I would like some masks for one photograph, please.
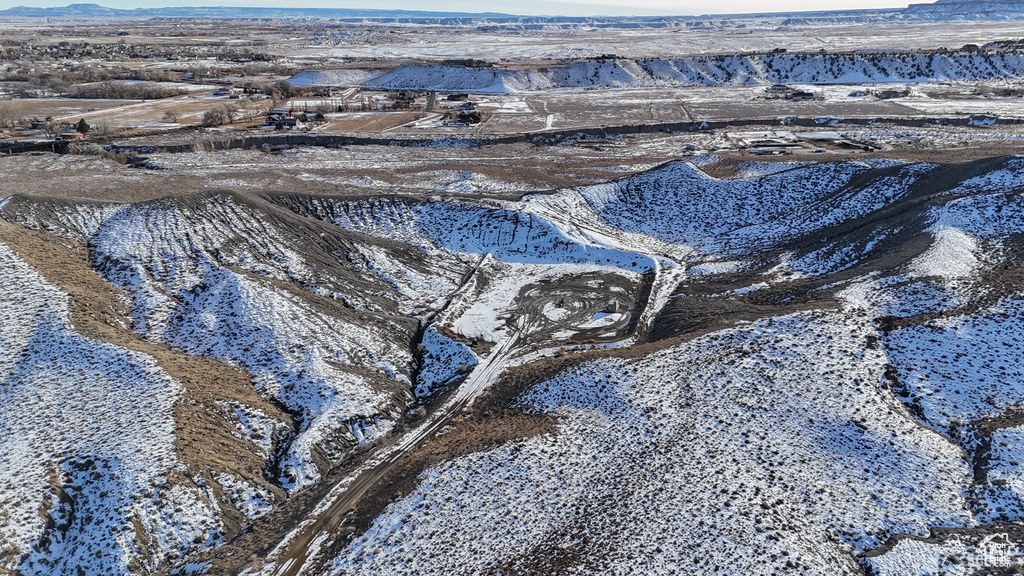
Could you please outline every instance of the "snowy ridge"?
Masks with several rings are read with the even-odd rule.
[[[30,225],[45,227],[64,235],[80,235],[91,243],[94,265],[103,276],[133,296],[134,329],[151,340],[170,343],[189,353],[213,357],[253,372],[259,393],[282,403],[299,418],[303,426],[281,457],[282,485],[295,489],[318,479],[314,447],[331,457],[341,454],[351,443],[371,441],[388,431],[401,410],[395,399],[407,396],[413,359],[409,347],[415,325],[381,313],[384,295],[398,302],[417,295],[399,295],[369,269],[361,277],[345,273],[353,265],[331,254],[334,268],[309,263],[288,234],[302,234],[301,230],[288,231],[281,219],[255,204],[230,193],[215,194],[126,205],[83,204],[73,208],[47,206],[26,199],[5,208]],[[304,289],[291,292],[275,289],[270,281],[298,283]],[[378,251],[377,257],[397,268],[408,260]],[[365,311],[351,313],[333,301],[340,299]],[[341,243],[337,248],[353,250],[353,245]],[[364,252],[376,249],[367,242]],[[439,279],[441,290],[449,286]]]
[[[671,243],[689,246],[707,252],[737,250],[748,250],[797,236],[815,229],[817,222],[813,213],[802,223],[793,221],[789,216],[819,209],[815,205],[828,198],[857,175],[869,169],[860,163],[836,163],[809,165],[759,177],[728,180],[714,179],[688,163],[679,162],[617,182],[582,189],[577,192],[604,223],[616,229],[650,236]],[[851,212],[864,212],[880,200],[876,197],[857,202],[853,210],[847,209],[828,216],[834,219],[846,218]]]
[[[224,269],[213,269],[191,291],[180,296],[180,301],[164,332],[166,341],[190,353],[213,357],[244,367],[254,373],[256,385],[262,395],[274,398],[301,415],[303,426],[281,463],[283,485],[294,489],[316,480],[320,474],[313,462],[312,450],[349,426],[354,426],[353,438],[361,442],[369,441],[390,428],[389,424],[375,420],[377,415],[390,412],[390,395],[373,387],[373,380],[390,380],[408,386],[409,381],[402,368],[411,364],[411,353],[400,342],[381,337],[380,329],[369,325],[325,317],[300,299],[268,289],[262,283]],[[374,421],[370,428],[356,421],[361,419]],[[370,371],[376,377],[368,381],[365,371]]]
[[[894,172],[885,174],[866,184],[862,183],[843,193],[824,197],[819,202],[816,196],[800,194],[799,190],[789,192],[795,199],[784,199],[783,213],[765,222],[743,227],[725,234],[722,242],[731,245],[748,245],[754,248],[781,243],[801,235],[862,217],[893,204],[906,196],[915,182],[936,167],[932,164],[920,163],[900,167]],[[789,175],[799,180],[804,178],[807,172],[799,171]],[[837,175],[837,183],[841,183],[846,174]]]
[[[20,259],[5,245],[0,244],[0,265],[6,272],[0,281],[5,317],[0,324],[0,400],[5,412],[0,424],[0,512],[7,521],[0,523],[0,546],[6,552],[2,566],[26,575],[73,574],[80,566],[84,574],[102,576],[154,571],[178,557],[219,543],[219,510],[203,491],[181,482],[175,450],[175,427],[172,408],[182,389],[149,356],[83,337],[69,328],[68,298]]]
[[[1024,78],[1024,54],[1012,52],[937,52],[931,53],[879,52],[848,54],[770,54],[697,56],[674,59],[598,59],[577,61],[541,69],[474,68],[440,65],[405,65],[372,78],[361,85],[367,88],[384,90],[415,90],[464,91],[478,93],[511,93],[566,88],[636,88],[665,86],[794,83],[817,84],[918,82],[954,80],[971,81]],[[351,85],[349,71],[306,72],[291,78],[296,84],[315,80],[331,84],[331,75],[344,73],[338,85]]]
[[[652,268],[650,257],[608,247],[573,231],[569,223],[553,221],[534,213],[529,204],[505,202],[484,206],[451,200],[420,202],[381,198],[352,201],[338,198],[315,199],[314,215],[347,229],[414,245],[429,253],[464,255],[491,255],[504,262],[541,264],[546,263],[572,263],[608,265],[639,271]]]
[[[362,84],[366,88],[387,90],[394,89],[428,89],[442,91],[470,91],[476,93],[511,93],[552,87],[552,83],[539,73],[531,71],[514,71],[444,66],[416,65],[407,65],[392,71],[384,73]]]
[[[380,74],[380,71],[360,70],[317,70],[313,71],[302,71],[287,79],[291,84],[297,86],[355,86],[362,85]]]

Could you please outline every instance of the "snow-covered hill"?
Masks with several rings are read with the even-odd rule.
[[[602,573],[857,574],[866,569],[896,574],[956,548],[962,572],[984,560],[970,548],[992,521],[1024,522],[1024,482],[1019,478],[1024,380],[1022,370],[1024,157],[1000,157],[959,164],[865,161],[756,164],[697,156],[608,182],[495,201],[433,190],[423,196],[221,192],[176,195],[149,202],[111,203],[17,195],[0,201],[0,239],[23,239],[22,253],[0,242],[0,408],[0,539],[2,567],[23,573],[156,574],[179,568],[220,572],[222,561],[245,563],[251,574],[273,574],[306,550],[288,546],[323,518],[327,531],[310,535],[308,573],[471,574],[514,573]],[[51,259],[69,250],[109,299],[109,310],[82,309],[89,294]],[[322,484],[362,444],[379,486],[355,474],[333,487]],[[332,516],[332,502],[303,496],[344,493],[351,485],[370,495]],[[233,395],[216,395],[228,383],[196,374],[216,364],[242,381]],[[549,434],[520,434],[516,418],[545,420]],[[508,383],[539,360],[551,363],[541,377]],[[428,461],[413,472],[386,468],[404,457]],[[462,419],[466,401],[492,402]],[[938,540],[937,526],[967,540]],[[586,362],[563,362],[585,347]],[[370,512],[359,530],[348,519]],[[244,452],[246,471],[229,461]]]
[[[911,4],[905,11],[907,15],[937,19],[961,19],[970,20],[987,19],[994,20],[1019,18],[1024,15],[1024,3],[1019,0],[937,0],[936,2],[925,4]]]
[[[264,202],[226,193],[132,205],[48,202],[16,197],[4,209],[25,223],[90,242],[94,267],[110,282],[131,294],[135,330],[153,342],[165,342],[190,353],[214,358],[250,370],[259,393],[282,404],[302,422],[302,428],[278,463],[283,485],[296,489],[319,478],[317,462],[339,458],[351,443],[370,441],[387,432],[411,398],[412,342],[417,322],[396,312],[423,304],[422,292],[402,293],[403,286],[373,264],[376,260],[426,275],[427,256],[405,255],[365,238],[356,246],[341,229],[300,218]],[[426,302],[453,288],[460,272],[448,266],[433,267]]]
[[[1011,158],[965,166],[866,164],[798,165],[749,178],[713,179],[692,165],[671,164],[621,182],[528,199],[527,205],[587,207],[608,226],[700,248],[697,253],[747,260],[697,265],[678,288],[662,322],[694,310],[701,299],[720,303],[723,318],[757,302],[762,317],[635,359],[598,360],[567,369],[533,387],[518,400],[530,410],[559,417],[558,434],[513,442],[427,469],[414,492],[392,504],[369,528],[328,563],[334,573],[444,574],[451,571],[533,573],[559,566],[569,574],[599,573],[858,574],[868,567],[881,573],[927,573],[931,564],[966,574],[991,562],[977,543],[989,532],[973,530],[984,522],[1024,520],[1019,473],[1020,436],[1015,414],[1024,404],[1024,375],[1020,374],[1021,286],[998,278],[1019,266],[1024,162]],[[793,272],[801,250],[814,255],[831,229],[829,246],[851,258]],[[785,312],[786,302],[816,294],[830,311]],[[746,266],[748,288],[712,291],[716,277],[733,277]],[[936,526],[963,534],[956,539],[928,540]]]
[[[222,543],[221,511],[212,492],[190,478],[176,455],[176,426],[172,408],[182,392],[181,385],[164,371],[153,357],[82,336],[70,325],[69,296],[45,280],[5,245],[0,243],[0,289],[3,305],[0,315],[0,454],[0,567],[26,575],[155,573],[171,560]]]
[[[806,84],[895,83],[959,80],[963,81],[1012,80],[1024,77],[1024,54],[1004,51],[940,51],[936,52],[860,52],[853,54],[783,53],[696,56],[672,59],[656,58],[639,60],[610,58],[575,61],[542,68],[529,69],[477,68],[441,65],[406,65],[375,76],[361,84],[367,88],[385,90],[417,90],[460,91],[480,93],[508,93],[565,88],[638,88],[667,86],[796,83]],[[356,77],[347,71],[303,72],[291,79],[293,83],[308,85],[351,85]]]
[[[494,565],[510,573],[541,571],[548,561],[567,560],[571,573],[859,574],[850,554],[877,546],[893,533],[925,534],[930,525],[970,526],[975,523],[963,500],[972,475],[957,445],[919,426],[878,387],[886,362],[884,353],[863,347],[873,327],[856,313],[789,316],[714,335],[635,361],[610,360],[586,364],[541,384],[521,400],[532,408],[559,415],[559,435],[540,437],[458,459],[425,472],[418,490],[396,503],[334,562],[334,574],[447,574],[453,571],[482,574]]]

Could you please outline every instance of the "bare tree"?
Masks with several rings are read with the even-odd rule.
[[[250,99],[241,100],[238,109],[239,115],[242,121],[249,122],[253,121],[260,117],[264,112],[263,106],[255,101]]]
[[[103,135],[108,134],[112,132],[112,128],[108,120],[103,118],[94,120],[91,126],[91,133],[97,135]]]
[[[225,103],[223,107],[228,123],[235,123],[235,115],[239,108],[236,104],[232,103]]]
[[[283,98],[288,99],[295,95],[296,91],[294,87],[288,80],[282,80],[277,84]]]
[[[206,111],[203,116],[203,125],[208,126],[218,126],[234,122],[233,115],[235,111],[235,107],[231,105],[224,105]]]
[[[163,117],[163,121],[169,123],[178,123],[178,114],[177,110],[170,109],[165,112]]]
[[[0,100],[0,127],[13,127],[21,120],[23,112],[23,104],[20,100],[10,99]]]

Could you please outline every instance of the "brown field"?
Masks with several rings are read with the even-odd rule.
[[[52,117],[60,119],[67,119],[88,114],[92,115],[99,114],[127,106],[139,104],[139,100],[111,100],[85,99],[81,100],[57,98],[20,99],[16,109],[23,117],[43,119],[47,117]]]
[[[341,115],[317,130],[317,132],[364,132],[385,131],[422,118],[426,114],[419,112],[354,112]]]

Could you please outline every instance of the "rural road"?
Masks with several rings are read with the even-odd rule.
[[[330,541],[350,509],[356,506],[369,489],[388,474],[404,457],[442,429],[484,392],[518,354],[527,350],[533,336],[545,332],[551,322],[541,314],[544,296],[533,294],[531,298],[536,301],[509,320],[506,334],[474,368],[451,397],[416,428],[388,447],[353,474],[356,478],[346,487],[339,486],[331,493],[338,493],[337,497],[310,522],[292,534],[283,553],[278,557],[272,570],[266,573],[276,576],[297,576],[314,573],[320,552],[324,544]],[[645,332],[675,285],[683,268],[667,269],[661,265],[658,258],[653,258],[655,269],[654,287],[646,303],[632,302],[644,306],[637,329],[634,333],[625,335],[624,344],[634,343],[638,334]],[[569,290],[579,290],[581,286],[572,286]],[[557,292],[546,296],[556,299]],[[591,310],[598,302],[591,302]]]
[[[300,529],[289,541],[287,549],[278,560],[274,576],[298,576],[316,559],[322,544],[328,540],[330,533],[340,525],[347,511],[356,505],[365,493],[390,471],[403,457],[439,431],[483,392],[492,380],[496,379],[523,339],[520,334],[509,331],[509,335],[494,346],[488,356],[477,364],[452,397],[433,413],[418,427],[407,434],[378,458],[356,473],[356,477],[340,497],[333,501],[326,510],[318,515],[315,521]]]

